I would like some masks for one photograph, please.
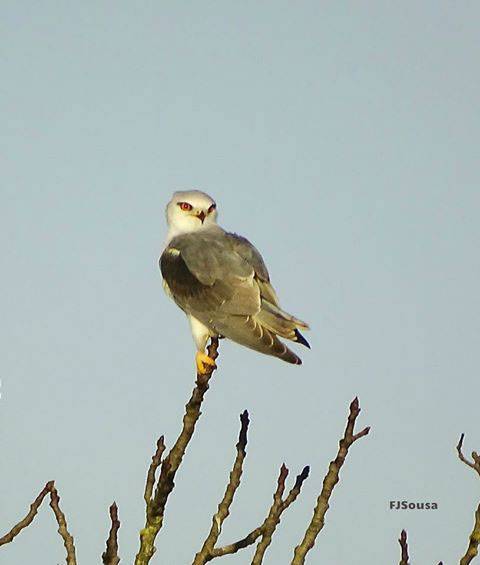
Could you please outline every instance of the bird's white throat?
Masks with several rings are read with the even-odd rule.
[[[176,218],[177,221],[173,222],[169,225],[166,240],[166,245],[168,245],[173,238],[181,235],[199,232],[214,228],[220,228],[214,218],[206,218],[202,224],[198,218],[190,217],[180,218]]]

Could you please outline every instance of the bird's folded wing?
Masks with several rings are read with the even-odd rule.
[[[245,238],[233,233],[226,233],[226,236],[229,240],[233,249],[253,267],[255,273],[255,277],[262,297],[269,302],[277,306],[279,305],[278,299],[275,291],[270,282],[269,274],[266,266],[260,253],[253,244],[252,244]]]
[[[225,232],[216,230],[212,233],[208,232],[181,235],[173,239],[160,257],[160,267],[164,278],[174,299],[180,307],[187,312],[203,318],[203,313],[207,313],[213,322],[216,316],[231,315],[252,315],[257,313],[261,306],[260,290],[255,278],[255,269],[244,257],[235,251],[230,239]]]

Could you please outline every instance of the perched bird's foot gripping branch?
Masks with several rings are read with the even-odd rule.
[[[211,371],[216,368],[215,360],[205,353],[197,350],[196,357],[196,363],[197,373],[203,375],[213,372]]]

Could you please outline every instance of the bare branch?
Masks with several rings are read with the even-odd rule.
[[[216,514],[213,516],[211,529],[201,549],[196,555],[194,561],[194,565],[202,565],[208,561],[211,556],[221,531],[223,523],[229,514],[235,493],[239,486],[243,470],[243,465],[246,455],[247,435],[249,423],[249,418],[248,413],[246,410],[240,415],[241,425],[238,442],[236,446],[237,453],[233,468],[230,474],[230,479],[223,498],[219,505]]]
[[[33,521],[43,500],[51,490],[54,484],[54,481],[49,481],[42,490],[31,505],[30,504],[30,509],[26,516],[17,524],[6,534],[0,538],[0,546],[4,545],[11,542],[17,535]]]
[[[111,523],[111,527],[106,544],[106,551],[102,555],[102,559],[103,565],[117,565],[120,563],[120,559],[118,555],[118,531],[120,527],[120,522],[118,518],[118,509],[115,501],[109,508]]]
[[[242,539],[236,542],[214,549],[210,557],[207,561],[209,561],[217,557],[220,557],[224,555],[231,554],[235,553],[242,549],[251,545],[261,536],[263,530],[263,526],[259,526]]]
[[[285,486],[285,480],[288,474],[286,467],[282,465],[277,483],[277,488],[274,497],[274,501],[265,520],[262,525],[254,529],[246,536],[238,541],[219,548],[214,548],[207,560],[207,562],[217,557],[238,552],[238,551],[255,543],[258,538],[262,535],[261,548],[256,551],[258,563],[260,563],[269,544],[276,527],[280,521],[281,514],[296,500],[309,473],[309,466],[305,467],[297,477],[294,485],[285,500],[281,499]]]
[[[461,461],[467,465],[472,468],[480,475],[480,457],[475,451],[471,453],[473,462],[469,461],[463,454],[462,448],[463,446],[464,434],[462,433],[456,448],[457,450],[458,456]]]
[[[475,513],[475,520],[474,527],[469,539],[469,545],[465,554],[460,561],[460,565],[468,565],[474,558],[478,553],[478,548],[480,541],[480,504],[479,504]]]
[[[60,535],[62,537],[67,554],[66,561],[67,565],[75,565],[77,564],[75,552],[74,540],[67,528],[66,518],[59,506],[60,497],[59,496],[57,490],[53,484],[50,491],[50,505],[55,515],[59,527],[57,531]]]
[[[272,536],[279,521],[282,503],[282,498],[285,488],[285,482],[289,472],[284,463],[282,464],[277,482],[277,488],[273,497],[273,503],[266,519],[262,526],[262,537],[258,544],[252,561],[252,565],[258,565],[263,561],[263,557],[268,546],[270,545]]]
[[[295,483],[293,487],[290,491],[287,497],[282,504],[282,512],[292,504],[296,499],[300,493],[303,483],[309,476],[310,468],[309,466],[306,466],[299,475],[297,475]]]
[[[197,373],[196,385],[186,406],[186,411],[183,418],[183,426],[180,434],[167,456],[161,464],[160,476],[157,482],[153,498],[149,500],[151,475],[150,468],[145,490],[146,508],[146,521],[145,526],[140,532],[140,548],[135,559],[135,565],[147,565],[155,552],[154,543],[157,535],[163,524],[164,512],[168,498],[174,487],[174,479],[177,471],[180,466],[187,447],[193,435],[196,424],[201,414],[200,410],[205,394],[209,387],[209,381],[216,366],[207,366],[204,374]],[[218,355],[218,338],[212,338],[208,350],[209,357],[215,360]],[[153,455],[151,468],[156,464]],[[156,467],[153,471],[153,476],[155,475]],[[153,492],[153,483],[151,487]]]
[[[157,470],[161,463],[161,458],[165,448],[164,440],[164,436],[161,436],[157,442],[157,446],[155,454],[152,457],[152,463],[150,464],[147,476],[144,495],[144,499],[146,504],[147,505],[151,503],[152,494],[155,482],[156,477],[155,476]]]
[[[407,540],[407,532],[404,530],[402,530],[399,540],[398,539],[401,549],[401,559],[399,565],[408,565],[409,563],[408,545]]]
[[[276,491],[274,495],[274,501],[267,518],[262,526],[262,538],[258,544],[252,561],[252,565],[261,565],[265,552],[271,542],[272,537],[281,518],[281,515],[288,506],[295,501],[301,489],[303,483],[309,475],[309,466],[305,467],[297,477],[294,485],[285,499],[282,499],[285,487],[285,482],[289,472],[283,463],[280,472]]]
[[[59,502],[60,498],[54,485],[54,481],[49,481],[42,490],[30,507],[30,509],[26,516],[5,535],[0,540],[0,546],[10,542],[25,528],[31,524],[37,513],[39,508],[47,494],[50,494],[50,505],[55,515],[59,527],[58,532],[62,536],[67,553],[66,561],[68,565],[76,565],[75,549],[73,538],[68,531],[65,516],[59,507]]]
[[[339,480],[339,472],[344,463],[350,447],[354,442],[369,433],[370,429],[368,426],[354,435],[354,427],[360,411],[358,398],[355,398],[350,405],[350,409],[347,424],[343,438],[339,441],[339,448],[335,460],[331,461],[329,467],[328,471],[323,481],[322,489],[317,501],[313,516],[311,521],[300,544],[295,549],[291,565],[302,565],[305,561],[305,557],[308,552],[314,545],[317,537],[324,525],[325,515],[329,507],[329,501],[335,486]]]

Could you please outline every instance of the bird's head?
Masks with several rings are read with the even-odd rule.
[[[177,235],[183,233],[187,233],[208,227],[216,224],[217,214],[216,203],[210,196],[203,192],[196,190],[190,191],[179,191],[174,193],[166,209],[167,222],[171,233]]]

